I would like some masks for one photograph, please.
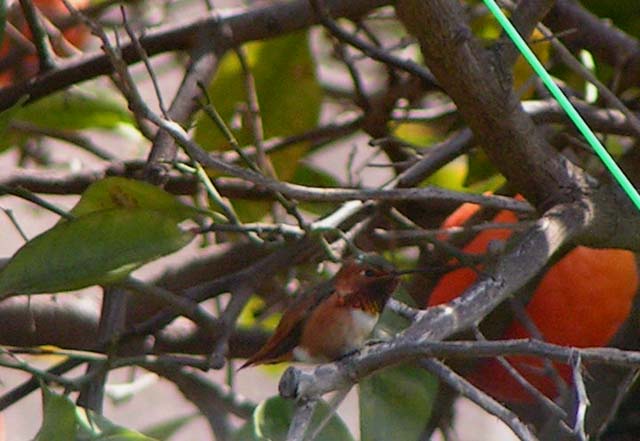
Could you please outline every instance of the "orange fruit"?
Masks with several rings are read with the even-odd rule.
[[[24,56],[19,64],[0,73],[0,87],[10,84],[14,78],[18,78],[22,79],[30,77],[36,74],[38,69],[38,61],[35,55],[30,54]],[[34,0],[34,5],[54,24],[69,13],[64,4],[61,0]],[[64,38],[76,47],[82,47],[87,40],[89,35],[88,29],[80,25],[67,28],[63,32]],[[14,20],[17,27],[25,37],[32,41],[32,36],[30,31],[21,14]],[[11,40],[5,36],[0,47],[0,58],[9,55],[11,51]],[[78,9],[82,9],[89,5],[89,0],[70,0],[70,3]]]
[[[561,345],[579,347],[596,347],[606,345],[629,314],[638,285],[638,276],[634,254],[627,250],[613,249],[595,249],[579,246],[568,253],[548,270],[540,282],[526,308],[528,314],[547,342]],[[469,378],[472,382],[498,399],[511,402],[528,402],[533,399],[495,359],[482,361]],[[428,306],[445,303],[457,297],[476,280],[476,273],[470,268],[461,268],[448,273],[439,280],[428,301]],[[534,386],[551,398],[558,394],[554,383],[542,373],[543,360],[533,357],[513,356],[506,359]],[[466,253],[483,254],[492,240],[505,240],[511,235],[512,229],[497,229],[480,231],[463,249]],[[443,228],[461,226],[480,208],[473,204],[464,204],[443,222]],[[503,339],[529,338],[530,334],[515,320],[504,333]],[[508,211],[500,211],[492,222],[510,224],[517,222],[515,214]],[[569,383],[571,378],[569,366],[556,364],[560,373]]]
[[[51,20],[54,24],[60,19],[70,14],[69,12],[64,4],[61,0],[34,0],[34,5],[38,7],[41,12]],[[77,47],[82,47],[89,35],[89,30],[84,26],[72,26],[63,30],[64,37],[72,44]],[[89,6],[90,2],[89,0],[70,0],[70,4],[77,9],[81,10]]]

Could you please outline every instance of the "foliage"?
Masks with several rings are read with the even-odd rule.
[[[575,347],[597,346],[584,354],[614,356],[597,348],[610,344],[637,351],[637,323],[628,316],[637,288],[638,217],[522,59],[512,55],[498,25],[479,0],[444,3],[439,0],[325,2],[338,5],[328,15],[323,1],[241,2],[245,9],[206,10],[202,2],[125,1],[120,12],[110,1],[72,1],[107,37],[72,16],[60,0],[34,0],[38,21],[21,9],[32,2],[0,3],[0,209],[0,351],[0,368],[21,370],[39,379],[44,411],[35,440],[177,440],[194,420],[206,421],[215,437],[237,440],[285,440],[301,403],[276,396],[275,371],[258,367],[251,375],[235,372],[231,361],[255,353],[296,297],[327,281],[338,267],[329,261],[370,252],[383,255],[399,269],[418,269],[420,274],[403,275],[403,287],[394,298],[407,309],[385,310],[372,337],[384,340],[340,359],[335,368],[358,386],[359,427],[351,427],[325,396],[308,422],[311,432],[328,417],[318,440],[426,440],[440,427],[446,439],[456,392],[469,395],[464,378],[504,403],[503,414],[488,397],[474,400],[521,435],[529,429],[551,440],[562,432],[538,423],[566,412],[568,426],[581,421],[579,410],[586,407],[585,438],[617,427],[615,408],[625,397],[612,359],[582,362]],[[639,181],[638,141],[640,126],[631,116],[638,108],[640,20],[635,1],[558,0],[543,21],[558,37],[552,40],[533,30],[528,43],[635,183]],[[464,360],[442,358],[452,369],[446,385],[421,362],[425,340],[486,338],[501,340],[536,335],[513,321],[526,310],[544,341],[557,344],[552,355],[565,361],[555,379],[563,378],[570,394],[583,382],[590,402],[581,395],[562,397],[537,352],[506,356],[527,379],[564,409],[535,404],[500,390],[516,381],[494,360],[482,361],[481,341],[469,341]],[[80,402],[99,403],[110,371],[122,366],[151,371],[175,386],[195,410],[176,414],[172,400],[155,400],[131,387],[148,408],[161,408],[163,419],[141,431],[121,427]],[[536,2],[523,2],[508,15],[525,29],[540,12]],[[316,370],[317,387],[337,388],[334,369]],[[564,42],[586,68],[576,68],[556,43]],[[618,102],[586,77],[584,69],[610,87]],[[462,294],[495,279],[482,298]],[[508,213],[509,228],[498,234],[486,223],[499,222]],[[21,407],[17,392],[0,397],[2,405]],[[437,19],[428,26],[425,6],[441,5]],[[254,375],[272,379],[240,388],[237,384]],[[124,282],[137,270],[135,283],[153,289],[134,291]],[[450,314],[434,328],[418,327],[439,314]],[[297,344],[303,330],[296,326],[286,338]],[[227,375],[209,376],[201,372],[223,367]],[[41,20],[47,41],[34,41]],[[447,302],[446,309],[415,310]],[[61,394],[52,389],[56,383],[68,388]],[[55,372],[44,371],[62,359]],[[82,374],[67,369],[82,364]],[[77,296],[57,296],[77,289]]]
[[[289,400],[285,400],[279,397],[273,397],[262,402],[255,409],[252,420],[236,432],[233,440],[242,441],[260,440],[281,441],[286,440],[288,430],[294,411],[294,403]],[[333,415],[316,439],[321,440],[351,441],[353,439],[346,427],[339,417]],[[312,427],[316,427],[328,414],[329,410],[324,403],[320,403],[312,421]]]
[[[42,389],[44,406],[42,425],[34,441],[68,441],[73,440],[82,441],[86,440],[105,441],[153,441],[155,440],[134,431],[117,426],[103,417],[92,412],[77,406],[66,396],[57,394],[44,385]]]

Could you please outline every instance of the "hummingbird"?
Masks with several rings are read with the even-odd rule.
[[[367,255],[360,258],[347,260],[333,278],[312,288],[309,292],[298,297],[284,313],[273,335],[259,350],[242,365],[240,369],[253,365],[278,363],[284,361],[298,361],[310,363],[320,363],[334,361],[360,348],[373,329],[388,300],[398,286],[400,272],[395,271],[392,265],[381,257],[373,255]]]

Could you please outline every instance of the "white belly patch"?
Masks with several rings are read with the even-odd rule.
[[[325,357],[312,356],[305,348],[300,346],[296,346],[293,350],[293,356],[294,360],[299,361],[305,363],[324,363],[330,360],[323,358]]]
[[[359,347],[371,333],[377,322],[379,315],[370,313],[359,309],[354,309],[351,313],[353,324],[352,334],[358,342]]]

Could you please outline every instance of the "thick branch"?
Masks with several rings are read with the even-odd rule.
[[[568,242],[588,219],[584,218],[584,208],[570,205],[549,212],[544,216],[518,240],[513,249],[503,255],[493,267],[487,269],[486,274],[460,297],[445,305],[431,308],[420,314],[414,324],[392,341],[372,348],[344,361],[320,366],[308,373],[291,368],[281,381],[281,391],[282,395],[306,399],[311,399],[352,384],[367,375],[386,366],[418,357],[420,353],[414,349],[422,343],[442,340],[479,322],[496,306],[538,274],[543,268],[551,255]]]
[[[46,344],[51,344],[62,347],[83,350],[87,350],[95,348],[98,336],[98,325],[100,309],[98,302],[88,296],[78,297],[70,294],[56,297],[38,296],[30,299],[26,296],[19,296],[6,299],[0,303],[0,328],[1,344],[16,346],[34,346]]]
[[[601,185],[549,145],[524,110],[513,89],[509,73],[501,70],[501,63],[494,53],[484,49],[471,33],[460,4],[444,0],[399,0],[397,4],[398,15],[410,31],[417,37],[426,62],[441,85],[451,97],[494,165],[503,173],[510,183],[542,212],[556,204],[578,202],[590,207],[589,222],[581,225],[582,231],[577,231],[580,243],[595,246],[623,247],[634,249],[640,246],[637,230],[640,226],[637,211],[622,194],[615,184]]]
[[[216,52],[201,47],[192,54],[192,59],[167,114],[169,118],[185,127],[189,127],[193,115],[198,108],[196,98],[201,93],[198,85],[209,84],[217,68],[220,57]],[[150,181],[157,184],[165,184],[168,178],[168,165],[174,161],[178,150],[174,140],[167,131],[159,130],[156,135],[145,168],[145,177]]]
[[[524,111],[513,89],[510,73],[501,70],[502,64],[496,54],[483,48],[479,41],[475,39],[466,23],[464,11],[459,3],[442,0],[400,0],[397,4],[398,15],[410,32],[417,37],[427,64],[441,85],[451,97],[491,160],[515,187],[532,203],[543,210],[557,202],[575,200],[586,180],[584,173],[560,155],[547,143],[530,118]]]

